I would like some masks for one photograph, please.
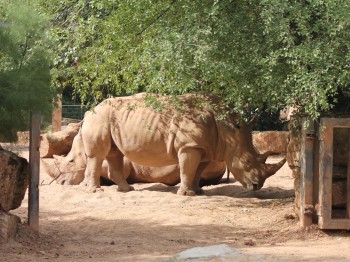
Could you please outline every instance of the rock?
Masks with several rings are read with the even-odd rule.
[[[64,130],[52,133],[41,135],[40,152],[40,158],[52,158],[54,154],[59,156],[67,154],[70,150],[72,146],[73,139],[77,134],[80,128],[82,122],[77,123],[72,123],[67,126]]]
[[[20,221],[19,217],[16,216],[5,212],[0,210],[0,244],[2,244],[7,243],[10,238],[14,238],[16,234],[17,230],[17,226]]]
[[[235,250],[225,244],[220,244],[222,245],[216,245],[204,247],[197,247],[186,250],[176,255],[176,256],[174,261],[189,261],[187,260],[196,261],[207,261],[207,259],[212,258],[217,258],[228,257],[232,258],[237,257],[237,258],[242,254],[237,250]]]
[[[290,137],[290,140],[287,147],[287,162],[289,166],[291,169],[296,168],[300,168],[300,162],[301,144],[301,138],[299,137]]]
[[[263,153],[269,151],[276,154],[286,153],[287,151],[287,147],[289,139],[289,132],[287,131],[265,131],[261,132],[253,132],[253,143],[256,149],[259,153]]]
[[[29,181],[29,165],[27,160],[9,151],[0,148],[0,210],[7,211],[18,208],[21,204],[25,194]]]
[[[165,262],[177,262],[194,261],[192,262],[199,261],[203,261],[212,262],[216,261],[227,262],[235,261],[235,262],[258,261],[280,261],[278,257],[278,260],[276,257],[259,254],[242,254],[239,250],[232,248],[225,244],[218,244],[220,245],[215,245],[203,247],[196,247],[188,249],[178,254],[173,258]]]
[[[24,131],[22,132],[17,132],[17,135],[18,139],[16,143],[22,145],[28,145],[29,143],[29,131]]]

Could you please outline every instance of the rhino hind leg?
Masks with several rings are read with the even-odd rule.
[[[110,154],[109,154],[107,158],[107,160],[109,168],[109,176],[110,180],[111,180],[118,185],[118,187],[117,191],[120,192],[128,192],[134,190],[134,188],[127,183],[126,178],[123,171],[124,167],[123,160],[123,155],[119,152],[114,152]]]
[[[204,166],[200,165],[201,157],[201,153],[198,149],[188,148],[180,149],[178,156],[179,160],[180,176],[181,181],[180,183],[180,187],[177,192],[178,195],[194,196],[202,193],[202,189],[199,186],[200,173],[200,169],[204,169]]]

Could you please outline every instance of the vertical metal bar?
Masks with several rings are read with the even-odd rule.
[[[347,201],[346,214],[346,218],[350,218],[350,130],[348,127],[348,133],[349,131],[348,138],[348,153],[347,170]]]
[[[40,144],[40,136],[41,114],[39,113],[31,113],[30,118],[30,143],[29,162],[30,174],[29,183],[28,216],[28,222],[30,227],[35,231],[39,231],[39,181],[40,159],[40,154],[39,150]]]
[[[314,137],[315,133],[314,128],[314,123],[306,118],[304,118],[302,122],[303,127],[302,131],[301,150],[301,177],[300,200],[301,216],[300,223],[302,227],[312,226],[313,204],[314,204],[313,197],[313,157]],[[305,130],[304,125],[307,124],[307,128]]]

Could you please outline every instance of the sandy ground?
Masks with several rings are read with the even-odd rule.
[[[81,186],[62,186],[55,183],[49,185],[50,179],[42,169],[40,176],[40,233],[36,234],[29,229],[26,223],[27,219],[28,199],[26,195],[21,207],[10,212],[21,217],[23,222],[15,239],[0,247],[0,261],[45,261],[49,259],[55,261],[172,261],[176,254],[189,248],[225,244],[237,250],[242,254],[239,261],[350,261],[350,231],[321,231],[315,226],[305,229],[300,229],[298,220],[293,213],[294,198],[293,181],[290,170],[286,163],[277,174],[266,181],[264,188],[256,192],[247,192],[232,176],[229,182],[204,188],[204,195],[194,197],[176,196],[177,186],[171,187],[160,184],[135,184],[135,191],[124,193],[116,192],[116,186],[103,187],[104,192],[89,193]],[[204,261],[233,261],[232,259],[212,258]],[[282,157],[273,157],[270,162],[277,162]],[[28,152],[24,149],[23,156],[28,158]]]

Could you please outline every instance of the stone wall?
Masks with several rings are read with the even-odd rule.
[[[259,153],[264,153],[269,151],[275,154],[282,154],[286,153],[289,139],[289,135],[288,131],[263,131],[261,132],[253,132],[252,136],[253,140],[253,143],[256,149]]]
[[[292,118],[290,121],[288,126],[289,130],[289,142],[287,148],[287,162],[289,166],[292,171],[293,179],[294,177],[295,200],[295,212],[299,217],[300,211],[300,194],[301,172],[300,160],[301,144],[301,118]]]

